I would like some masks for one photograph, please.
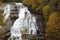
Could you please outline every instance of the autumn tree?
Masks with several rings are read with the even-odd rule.
[[[55,12],[53,12],[49,17],[49,19],[46,25],[46,30],[45,37],[46,35],[46,40],[59,40],[59,33],[58,31],[60,27],[59,25],[60,23],[59,19],[60,21],[60,17],[59,13]]]
[[[31,12],[35,13],[39,14],[38,13],[42,12],[42,10],[43,6],[47,4],[46,0],[23,0],[22,3],[27,6],[30,10]]]

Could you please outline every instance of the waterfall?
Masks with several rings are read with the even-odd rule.
[[[4,14],[3,12],[4,19],[4,21],[5,23],[8,18],[9,20],[10,12],[10,5],[8,3],[4,8]]]
[[[22,40],[22,36],[21,38],[22,34],[37,34],[37,31],[36,31],[38,28],[36,24],[36,22],[35,18],[30,12],[26,6],[25,6],[21,3],[15,3],[16,7],[17,5],[18,11],[18,17],[15,21],[12,27],[11,28],[10,32],[11,34],[10,38],[7,40]],[[27,30],[27,32],[23,32],[26,30]]]

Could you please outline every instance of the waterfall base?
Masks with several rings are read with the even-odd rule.
[[[7,40],[23,40],[21,38],[16,36],[16,38],[14,35],[13,37],[9,37],[9,39]]]
[[[41,37],[40,33],[39,35],[33,35],[33,34],[22,34],[22,40],[45,40],[43,36]],[[19,37],[11,37],[9,40],[21,40],[21,39],[19,39]],[[40,36],[39,36],[40,35]]]

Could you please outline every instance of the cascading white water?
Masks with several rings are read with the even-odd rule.
[[[4,8],[4,14],[3,12],[4,19],[4,23],[8,18],[9,20],[10,12],[10,5],[8,3]]]
[[[37,30],[36,32],[37,28],[36,21],[34,16],[32,15],[31,14],[27,7],[26,7],[21,3],[16,3],[16,6],[20,8],[18,8],[19,12],[18,17],[11,28],[11,37],[9,38],[12,38],[8,40],[22,40],[21,36],[23,35],[21,34],[32,34],[36,34]],[[22,31],[24,31],[25,28],[29,31],[25,33],[24,32],[22,33]]]

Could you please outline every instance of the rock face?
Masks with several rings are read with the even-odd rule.
[[[0,39],[3,39],[5,36],[7,31],[4,27],[0,26]]]
[[[8,21],[7,19],[6,26],[2,27],[4,26],[0,26],[0,39],[5,39],[5,37],[10,35],[10,33],[9,32],[12,25],[10,18]]]
[[[0,26],[0,35],[3,35],[1,34],[5,32],[5,31],[4,27]]]
[[[17,15],[18,11],[15,7],[13,3],[9,5],[11,5],[10,17],[6,20],[6,26],[2,27],[4,26],[0,26],[0,40],[7,40],[7,39],[10,35],[10,29],[13,24],[15,20],[15,19],[19,16]],[[0,7],[0,11],[2,11],[2,15],[4,11],[3,8],[9,3],[6,3],[1,6]]]

